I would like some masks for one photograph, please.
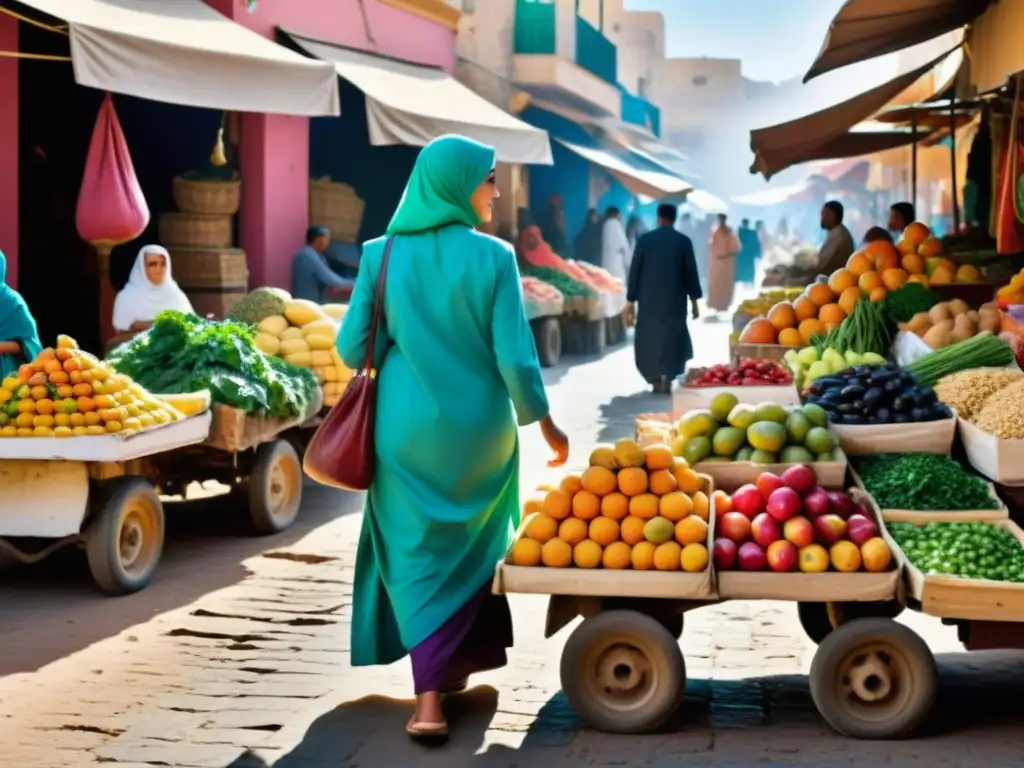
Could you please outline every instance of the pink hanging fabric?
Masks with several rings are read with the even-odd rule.
[[[100,108],[91,139],[76,209],[76,226],[81,237],[97,247],[110,247],[133,240],[144,231],[150,220],[150,212],[136,176],[124,134],[118,120],[111,97],[108,92]]]

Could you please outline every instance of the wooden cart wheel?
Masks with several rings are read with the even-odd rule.
[[[822,717],[838,732],[849,737],[874,740],[904,738],[916,730],[930,713],[938,689],[938,673],[934,658],[926,643],[909,628],[885,618],[862,618],[839,626],[823,640],[812,662],[810,673],[810,689],[813,700]]]
[[[636,611],[618,610],[599,614],[583,621],[570,636],[563,651],[560,667],[561,685],[570,704],[585,722],[602,731],[628,734],[649,733],[663,725],[679,706],[685,690],[686,676],[684,660],[680,647],[667,629],[657,620]]]
[[[897,601],[882,602],[810,603],[798,602],[798,614],[801,625],[809,639],[816,644],[820,644],[835,628],[855,619],[862,618],[884,618],[895,619],[902,613],[904,606]]]
[[[249,509],[252,522],[257,532],[263,534],[272,534],[280,532],[290,527],[297,517],[301,505],[302,491],[302,468],[297,452],[288,442],[281,438],[262,445],[257,449],[255,464],[249,480]]]
[[[549,317],[542,317],[532,322],[539,361],[542,367],[553,367],[559,363],[562,353],[562,337],[560,324],[557,318]]]
[[[143,478],[125,477],[110,481],[104,489],[85,534],[87,559],[92,576],[100,589],[111,595],[122,595],[135,592],[147,586],[160,560],[165,536],[165,523],[162,502],[151,484]]]

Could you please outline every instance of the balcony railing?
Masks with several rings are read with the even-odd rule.
[[[556,51],[556,23],[555,4],[551,2],[538,2],[534,0],[517,0],[516,4],[513,37],[513,53],[521,54],[554,55]]]
[[[620,83],[619,88],[622,95],[622,108],[621,119],[627,123],[646,127],[656,136],[660,135],[660,109],[644,98],[630,93]]]
[[[609,83],[616,84],[617,80],[617,50],[615,45],[602,33],[582,18],[577,17],[576,24],[576,62],[581,67]]]

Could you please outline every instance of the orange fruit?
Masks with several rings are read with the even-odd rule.
[[[829,286],[819,283],[815,283],[807,287],[807,297],[820,308],[835,301],[835,295]]]
[[[600,566],[603,554],[603,551],[600,545],[593,541],[588,539],[581,542],[573,547],[573,563],[577,568],[592,569]]]
[[[697,492],[700,488],[700,479],[697,473],[687,466],[678,463],[674,472],[677,483],[678,490],[684,493],[691,494]]]
[[[931,231],[924,223],[917,221],[907,226],[902,235],[902,240],[912,243],[918,246],[931,236]]]
[[[617,481],[619,491],[628,497],[633,497],[638,496],[647,492],[649,484],[647,470],[638,468],[624,468],[618,474]]]
[[[925,259],[916,253],[911,253],[902,257],[901,262],[902,267],[909,275],[923,275],[925,272]]]
[[[560,482],[559,489],[571,495],[576,495],[582,488],[581,478],[577,475],[568,475]]]
[[[930,236],[922,242],[918,248],[917,253],[925,259],[940,256],[944,253],[941,241],[933,236]]]
[[[846,269],[838,269],[830,275],[828,285],[831,291],[836,295],[840,295],[848,288],[855,286],[857,283],[857,275]]]
[[[819,315],[819,320],[826,325],[832,323],[840,323],[847,315],[839,304],[828,304],[820,308]]]
[[[556,490],[548,493],[544,501],[543,507],[546,514],[555,520],[562,520],[568,517],[572,510],[573,497],[563,491]],[[81,399],[79,399],[79,410],[83,410],[81,404]]]
[[[641,519],[648,520],[658,515],[659,507],[659,501],[658,497],[648,493],[637,496],[630,499],[629,508],[630,515]]]
[[[879,273],[875,271],[870,271],[861,275],[858,281],[858,286],[863,293],[869,294],[876,288],[883,285],[882,279]]]
[[[601,514],[604,516],[614,520],[621,520],[628,515],[629,503],[629,499],[623,494],[616,492],[606,496],[601,499]]]
[[[896,244],[896,248],[901,257],[910,254],[916,254],[919,243],[918,243],[901,238]]]
[[[542,513],[533,517],[527,525],[526,532],[526,536],[542,544],[546,543],[557,535],[559,528],[558,522],[549,516]]]
[[[730,495],[720,489],[712,493],[711,500],[714,501],[716,516],[720,516],[730,511],[733,511],[733,506]]]
[[[609,545],[604,551],[602,557],[602,567],[609,570],[623,570],[629,568],[631,564],[632,551],[630,546],[620,541],[616,541]]]
[[[650,472],[654,472],[660,470],[671,470],[674,466],[674,457],[670,446],[663,444],[654,444],[642,448],[645,456],[646,469]]]
[[[754,318],[746,325],[740,335],[740,342],[752,344],[775,344],[777,337],[777,332],[775,327],[767,318]]]
[[[913,283],[918,283],[922,285],[927,288],[930,282],[927,276],[923,274],[911,274],[908,279],[908,282]]]
[[[799,331],[795,328],[786,328],[779,332],[778,343],[783,346],[787,346],[794,347],[803,346],[802,338]]]
[[[692,495],[692,514],[708,522],[710,515],[709,509],[710,505],[707,495],[702,492],[698,492]]]
[[[907,272],[899,268],[893,268],[885,270],[882,274],[882,280],[886,288],[890,290],[896,290],[907,282],[908,276]]]
[[[843,291],[838,302],[839,307],[843,310],[846,315],[851,314],[855,304],[864,298],[864,294],[859,287],[853,286]]]
[[[650,473],[649,480],[650,491],[657,496],[663,496],[677,490],[678,483],[673,472],[666,470],[658,470],[658,471]]]
[[[780,302],[772,307],[767,314],[767,318],[777,331],[795,327],[798,321],[793,305],[788,302]]]
[[[653,561],[655,569],[662,571],[679,571],[681,568],[681,556],[682,548],[675,542],[668,542],[658,546],[655,551]]]
[[[558,537],[570,545],[574,546],[587,538],[589,533],[589,527],[587,522],[581,519],[575,517],[571,517],[561,522],[558,531]]]
[[[549,567],[565,568],[572,564],[573,547],[561,539],[555,538],[545,543],[542,547],[541,558],[543,565]]]
[[[603,517],[599,517],[592,520],[589,526],[589,538],[601,546],[605,547],[620,539],[620,526],[616,521]]]
[[[634,570],[651,570],[654,566],[654,558],[656,547],[653,543],[646,541],[641,541],[633,546],[631,554],[631,565]]]
[[[709,561],[709,554],[706,547],[701,543],[693,543],[684,547],[681,553],[681,565],[684,572],[691,573],[698,573],[705,570]]]
[[[600,497],[607,495],[613,492],[617,489],[617,483],[615,474],[610,470],[604,467],[598,466],[591,466],[585,471],[581,477],[581,483],[583,488]]]
[[[813,336],[818,335],[825,335],[825,330],[824,325],[819,319],[808,319],[801,322],[799,327],[799,331],[802,340],[805,345],[809,345]]]
[[[871,291],[870,298],[871,303],[877,303],[884,300],[887,295],[888,291],[884,286],[880,286]]]
[[[591,520],[597,517],[600,511],[601,505],[601,500],[594,494],[586,490],[582,490],[574,496],[572,502],[572,515],[583,520]]]
[[[42,368],[43,372],[49,375],[56,372],[63,372],[62,363],[54,358],[52,358],[45,361]],[[39,359],[43,359],[41,355]]]
[[[55,411],[55,406],[53,401],[49,399],[41,399],[36,402],[36,407],[35,412],[39,414],[51,414]]]
[[[818,306],[806,296],[801,296],[794,304],[794,310],[798,323],[808,319],[817,318]]]
[[[58,370],[49,374],[48,379],[49,382],[54,385],[62,385],[68,383],[69,379],[69,375],[62,370]]]
[[[873,269],[873,260],[865,251],[860,251],[853,254],[847,262],[847,270],[858,276]]]
[[[531,539],[525,538],[517,541],[513,547],[511,555],[512,564],[518,566],[531,567],[540,564],[542,556],[542,545],[538,542]]]
[[[682,519],[676,524],[675,535],[676,541],[683,546],[696,543],[703,543],[707,540],[708,525],[705,521],[695,515],[691,515]]]
[[[663,496],[660,501],[659,510],[660,516],[674,523],[679,521],[691,514],[694,508],[693,500],[686,494],[676,491]]]
[[[620,523],[620,535],[623,541],[629,545],[634,546],[645,540],[644,529],[646,522],[645,520],[634,516],[628,516]]]

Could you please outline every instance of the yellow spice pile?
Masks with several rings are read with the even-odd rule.
[[[970,420],[983,409],[992,396],[1011,385],[1024,380],[1024,372],[998,369],[979,369],[960,372],[942,378],[935,386],[936,395],[940,401],[954,409],[960,417]],[[978,426],[984,428],[979,422]]]
[[[1001,438],[1024,438],[1024,381],[1019,381],[1004,388],[992,395],[972,420],[981,429]]]

